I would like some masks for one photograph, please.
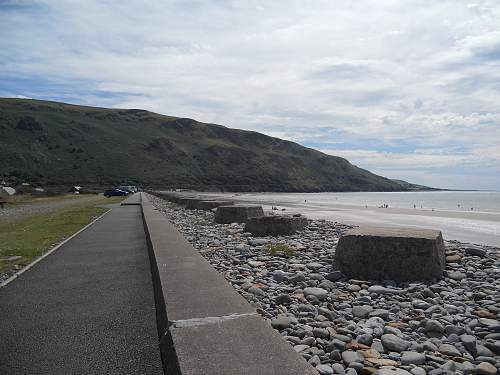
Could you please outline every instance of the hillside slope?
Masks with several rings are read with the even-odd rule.
[[[124,181],[152,187],[175,187],[235,191],[387,191],[403,190],[400,184],[352,165],[346,159],[327,155],[291,142],[254,132],[232,129],[217,125],[201,123],[190,119],[166,116],[142,110],[128,109],[109,109],[79,106],[47,101],[19,99],[0,99],[0,178],[27,180],[47,186],[56,186],[76,184],[95,187],[120,183]]]

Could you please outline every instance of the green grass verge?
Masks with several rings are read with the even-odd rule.
[[[95,218],[108,210],[96,205],[121,202],[121,197],[106,198],[102,197],[92,201],[60,208],[48,213],[39,213],[16,219],[0,220],[0,273],[4,273],[28,264],[46,252],[57,243],[68,237],[89,223]],[[8,260],[12,257],[21,257],[16,259]]]
[[[288,258],[292,257],[295,255],[296,251],[294,248],[286,244],[278,243],[274,244],[270,244],[266,245],[265,250],[272,255],[282,255]]]

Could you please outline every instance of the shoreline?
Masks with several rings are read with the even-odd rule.
[[[344,210],[351,209],[368,210],[380,212],[388,212],[394,214],[414,215],[423,216],[431,216],[455,218],[472,219],[479,220],[500,222],[500,212],[476,211],[462,210],[464,211],[454,210],[423,208],[412,208],[390,207],[386,208],[370,205],[367,206],[362,204],[356,205],[344,203],[327,202],[328,209]],[[198,194],[202,196],[212,197],[216,197],[249,203],[258,203],[271,206],[276,205],[291,208],[297,208],[313,210],[324,210],[326,204],[313,202],[303,203],[294,203],[277,200],[263,199],[256,197],[252,199],[242,193],[220,193],[194,192],[194,194]]]
[[[378,369],[397,369],[397,375],[415,375],[455,373],[474,374],[486,370],[493,374],[500,366],[500,350],[500,269],[500,249],[486,246],[477,246],[446,240],[447,265],[443,279],[399,284],[391,281],[349,280],[333,267],[333,259],[339,235],[350,226],[333,221],[313,220],[308,228],[294,235],[274,237],[254,237],[243,231],[243,224],[214,224],[214,212],[189,210],[155,197],[153,203],[181,232],[186,238],[280,334],[307,361],[323,375],[334,374],[352,375],[371,374]],[[268,243],[282,243],[295,249],[290,257],[265,251]],[[318,289],[319,295],[308,295],[307,288]]]
[[[463,242],[473,243],[491,246],[500,246],[500,213],[494,213],[463,211],[438,210],[405,208],[383,208],[372,206],[355,205],[332,202],[325,203],[313,202],[287,202],[278,198],[274,200],[266,196],[260,197],[256,195],[233,194],[199,193],[200,195],[212,198],[216,197],[233,200],[240,202],[254,204],[261,204],[268,211],[272,211],[271,207],[278,206],[278,213],[282,208],[288,213],[300,213],[312,219],[323,219],[337,221],[353,225],[403,226],[424,228],[441,230],[446,239],[451,239]]]

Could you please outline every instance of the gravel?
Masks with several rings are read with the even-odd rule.
[[[332,264],[339,236],[350,227],[341,223],[319,220],[312,221],[305,230],[289,236],[256,238],[243,231],[244,224],[214,224],[214,213],[209,211],[189,211],[153,196],[152,201],[180,231],[185,237],[282,336],[290,345],[322,374],[349,374],[414,375],[456,373],[494,375],[500,367],[500,249],[446,240],[446,255],[451,262],[447,262],[443,279],[423,282],[397,283],[393,281],[349,280]],[[270,253],[265,246],[278,243],[284,244],[295,250],[290,254]]]

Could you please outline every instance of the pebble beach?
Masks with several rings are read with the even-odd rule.
[[[186,210],[180,206],[152,196],[153,203],[178,229],[185,237],[225,278],[293,348],[321,374],[396,374],[400,375],[449,374],[497,374],[500,366],[500,248],[476,245],[446,240],[446,269],[443,278],[424,282],[398,283],[390,280],[380,281],[348,279],[334,267],[335,248],[340,237],[350,226],[341,223],[323,220],[311,220],[307,228],[293,235],[276,237],[256,237],[244,232],[244,224],[214,224],[214,213],[210,211]]]

